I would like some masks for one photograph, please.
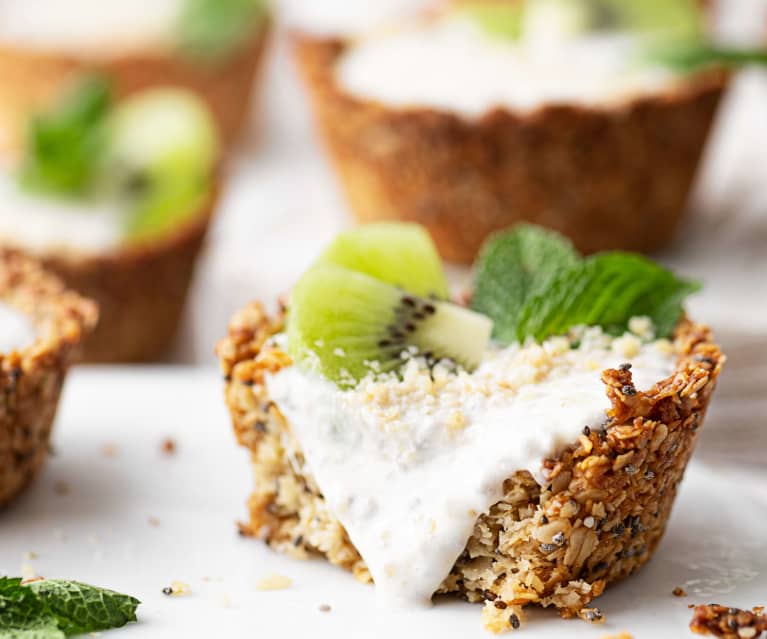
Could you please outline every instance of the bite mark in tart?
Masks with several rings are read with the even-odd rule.
[[[299,281],[283,318],[271,319],[257,303],[238,312],[218,350],[227,381],[226,398],[239,442],[250,450],[256,481],[245,531],[296,557],[318,553],[376,585],[378,595],[396,605],[423,605],[437,592],[460,592],[472,601],[485,601],[484,622],[493,631],[519,626],[526,604],[554,605],[565,616],[577,616],[610,583],[628,575],[650,558],[661,536],[723,360],[707,329],[681,317],[681,300],[695,287],[647,261],[621,253],[582,259],[562,240],[527,226],[498,237],[486,248],[478,270],[473,310],[455,308],[436,293],[422,297],[426,280],[434,293],[444,284],[439,275],[425,278],[436,258],[433,248],[421,243],[423,271],[405,267],[415,245],[413,228],[404,226],[402,243],[393,242],[392,225],[380,228],[386,241],[369,261],[359,262],[359,251],[338,251],[360,233],[366,246],[376,234],[375,225],[341,237]],[[606,262],[622,260],[629,278],[616,278]],[[407,272],[413,272],[418,293],[408,287]]]

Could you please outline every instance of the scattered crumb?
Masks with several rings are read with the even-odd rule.
[[[57,495],[62,496],[68,495],[70,492],[70,486],[67,481],[61,480],[57,480],[54,484],[54,491]]]
[[[596,624],[605,623],[605,616],[599,608],[594,607],[592,608],[585,608],[581,609],[578,613],[578,617],[590,623]]]
[[[22,556],[23,561],[31,561],[35,560],[39,557],[37,553],[33,551],[29,551],[25,553],[24,552],[23,557]]]
[[[191,594],[192,591],[190,586],[186,583],[175,580],[172,581],[170,586],[165,587],[162,591],[164,595],[171,596],[185,596]]]
[[[672,594],[676,597],[685,597],[687,596],[687,592],[681,587],[677,586],[672,590]]]
[[[157,517],[151,516],[148,519],[148,524],[153,527],[159,527],[160,525],[160,521]]]
[[[762,632],[767,632],[767,616],[749,611],[715,604],[699,605],[694,608],[693,617],[690,623],[690,629],[697,634],[712,635],[721,639],[755,639],[761,636]]]
[[[602,639],[633,639],[633,637],[630,633],[626,632],[620,632],[619,634],[615,635],[605,635],[600,638]]]
[[[274,574],[266,578],[259,580],[256,584],[256,590],[263,591],[270,591],[287,589],[292,585],[292,581],[289,577],[277,574]]]
[[[161,445],[161,449],[163,453],[170,456],[177,452],[177,445],[174,439],[170,438],[165,438]]]
[[[332,609],[330,605],[328,604],[322,604],[318,607],[320,612],[324,612],[326,613],[331,611]]]
[[[23,580],[30,580],[34,579],[37,575],[35,568],[31,564],[27,563],[22,563],[20,568],[20,572]]]
[[[102,446],[102,454],[104,457],[111,458],[116,457],[119,451],[118,445],[111,443],[107,443]]]

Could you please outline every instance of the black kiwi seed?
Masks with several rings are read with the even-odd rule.
[[[423,311],[428,314],[431,315],[436,313],[436,307],[431,304],[427,304],[423,306]]]
[[[416,302],[413,298],[406,296],[402,298],[402,303],[406,305],[411,307],[415,307],[416,306]]]
[[[385,339],[378,342],[378,347],[383,348],[384,348],[388,347],[392,345],[392,342],[388,340]]]

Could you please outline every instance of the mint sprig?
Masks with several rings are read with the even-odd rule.
[[[118,628],[136,620],[136,609],[141,602],[131,596],[73,581],[53,580],[42,580],[25,583],[19,578],[1,577],[0,582],[0,639],[64,639],[69,636]]]
[[[494,338],[501,343],[523,342],[530,337],[540,342],[553,335],[563,334],[577,325],[599,326],[612,335],[624,333],[631,317],[646,316],[652,320],[658,337],[670,336],[683,313],[682,305],[687,296],[699,290],[699,284],[679,278],[669,271],[640,255],[622,252],[605,252],[584,259],[577,255],[569,242],[557,234],[528,226],[522,226],[494,237],[480,256],[476,269],[473,308],[489,316],[494,322]]]
[[[581,258],[571,243],[555,233],[530,225],[517,225],[513,232],[500,233],[491,237],[484,245],[477,264],[472,305],[475,310],[494,319],[494,338],[502,342],[513,342],[517,337],[517,327],[525,300],[548,289],[553,278],[561,271],[580,264]]]
[[[708,67],[737,68],[750,65],[767,66],[767,49],[742,49],[717,47],[704,42],[680,42],[675,44],[667,44],[652,49],[645,54],[645,62],[666,66],[682,73],[692,72]]]
[[[243,45],[253,30],[266,14],[266,5],[264,0],[185,0],[177,27],[177,43],[182,52],[196,58],[218,59],[227,56]]]
[[[28,191],[70,196],[79,196],[87,192],[107,149],[106,119],[112,102],[109,83],[102,77],[90,76],[72,88],[63,98],[60,104],[51,110],[37,115],[32,118],[28,127],[26,148],[20,176],[21,183]]]

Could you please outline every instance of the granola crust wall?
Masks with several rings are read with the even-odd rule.
[[[541,488],[528,472],[519,472],[505,481],[505,497],[477,520],[473,535],[438,592],[457,593],[474,602],[485,602],[483,621],[491,630],[500,631],[518,626],[528,603],[556,607],[564,617],[578,615],[593,621],[599,612],[585,608],[608,584],[628,576],[649,560],[664,532],[673,503],[724,359],[708,328],[683,319],[676,332],[675,345],[680,355],[674,374],[646,393],[635,391],[629,370],[607,370],[601,375],[613,407],[604,429],[585,431],[577,442],[544,464],[548,484]],[[225,394],[238,442],[250,451],[256,486],[248,502],[249,521],[241,526],[242,533],[264,539],[271,547],[297,558],[318,554],[347,569],[362,581],[371,581],[367,568],[341,525],[328,510],[321,493],[305,467],[303,453],[286,420],[266,392],[263,375],[291,364],[289,356],[266,341],[282,328],[281,321],[269,318],[260,304],[251,304],[238,313],[217,350],[226,382]]]
[[[544,107],[527,114],[498,108],[473,121],[445,112],[427,108],[398,109],[348,94],[335,82],[335,64],[346,48],[345,41],[296,33],[293,37],[295,55],[313,103],[316,119],[352,210],[361,222],[396,219],[421,223],[431,232],[445,260],[470,264],[487,234],[522,221],[548,226],[570,237],[582,252],[616,249],[650,252],[669,243],[682,217],[711,124],[729,77],[723,72],[703,73],[662,95],[637,98],[614,107],[602,109],[563,105]]]
[[[203,245],[218,195],[215,191],[199,214],[190,222],[163,239],[121,249],[99,255],[84,255],[77,253],[41,258],[44,266],[63,280],[68,287],[96,301],[100,310],[100,323],[84,343],[83,360],[90,363],[119,362],[140,362],[156,360],[165,355],[173,343],[184,308],[197,257]]]
[[[95,327],[98,314],[96,304],[66,289],[58,279],[46,273],[34,262],[14,251],[0,249],[0,299],[28,316],[38,331],[38,339],[26,348],[0,355],[0,508],[18,495],[37,475],[48,453],[49,437],[65,375],[70,364],[78,358],[82,339]]]
[[[115,57],[77,57],[56,52],[33,51],[0,43],[0,150],[16,150],[21,142],[29,112],[42,108],[51,101],[75,79],[85,73],[101,73],[112,80],[118,95],[128,95],[154,86],[175,86],[188,89],[199,95],[207,104],[218,123],[224,148],[236,143],[249,118],[257,77],[263,64],[271,26],[268,18],[254,33],[246,45],[224,60],[209,63],[188,59],[174,52],[138,52]]]

